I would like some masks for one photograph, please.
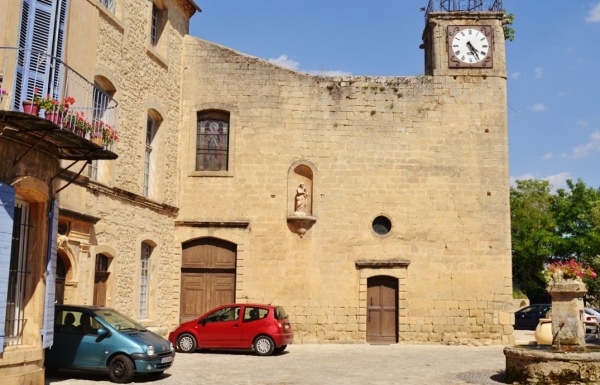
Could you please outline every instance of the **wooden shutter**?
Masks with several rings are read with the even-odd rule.
[[[42,332],[42,347],[45,348],[52,346],[53,342],[55,299],[56,266],[57,250],[58,216],[58,202],[55,198],[50,204],[48,235],[46,278],[45,306]]]
[[[62,60],[63,53],[68,0],[23,0],[22,5],[19,41],[19,57],[16,76],[15,99],[15,108],[19,109],[22,101],[32,97],[35,88],[40,91],[39,95],[45,95],[49,93],[56,97],[60,96],[61,80],[60,76],[62,63],[50,59],[50,55]],[[49,56],[39,55],[44,53]]]
[[[15,190],[10,186],[6,184],[0,183],[0,353],[3,353],[5,333],[6,311],[8,290],[9,270],[11,255],[12,238],[14,217],[15,197]]]

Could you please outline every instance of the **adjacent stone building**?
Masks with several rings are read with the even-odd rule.
[[[295,343],[405,343],[496,344],[512,342],[511,272],[505,51],[500,7],[467,11],[446,8],[446,1],[430,2],[423,37],[425,76],[412,77],[321,77],[293,71],[189,35],[189,18],[201,9],[191,0],[9,0],[0,16],[0,44],[31,56],[41,45],[22,25],[40,25],[39,11],[60,22],[45,33],[43,51],[88,82],[74,89],[66,76],[38,76],[19,69],[19,55],[2,53],[2,88],[7,90],[0,113],[0,185],[33,206],[30,216],[37,223],[29,239],[25,324],[8,343],[5,337],[0,355],[0,378],[9,383],[37,383],[43,376],[43,347],[51,343],[51,328],[44,327],[55,297],[57,302],[104,305],[116,308],[165,336],[172,327],[217,305],[230,302],[278,303],[286,308],[295,328]],[[49,92],[60,101],[71,95],[75,100],[70,109],[118,130],[119,141],[93,145],[95,130],[79,134],[63,121],[51,125],[46,116],[28,117],[20,102],[33,96],[35,87],[43,95]],[[28,141],[20,124],[24,116],[33,128],[44,128],[80,149],[65,156],[60,141],[50,140],[45,148]],[[11,229],[0,226],[0,266],[11,266]],[[55,206],[55,225],[42,219]],[[15,201],[2,199],[7,217]],[[485,38],[461,41],[461,32]],[[0,310],[11,308],[0,298]],[[50,335],[44,340],[38,331],[43,330]]]

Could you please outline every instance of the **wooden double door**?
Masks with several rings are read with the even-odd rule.
[[[380,344],[396,343],[398,340],[398,279],[393,277],[385,276],[377,276],[367,279],[367,343]]]
[[[236,252],[237,248],[235,244],[215,238],[201,238],[184,244],[182,251],[181,287],[180,310],[180,323],[193,319],[213,308],[225,304],[235,302]]]

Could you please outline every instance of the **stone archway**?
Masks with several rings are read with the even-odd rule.
[[[180,306],[180,322],[185,322],[200,315],[214,307],[235,302],[236,265],[237,261],[237,245],[217,238],[207,237],[185,242],[182,247],[181,289]]]

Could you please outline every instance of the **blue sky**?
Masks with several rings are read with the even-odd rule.
[[[503,8],[516,16],[513,26],[516,32],[514,41],[507,41],[509,145],[511,181],[528,178],[547,179],[556,188],[564,187],[567,179],[582,179],[588,187],[600,188],[600,0],[535,1],[503,0]],[[338,75],[409,76],[424,75],[424,53],[419,47],[424,26],[424,14],[419,8],[427,6],[428,0],[379,0],[369,1],[347,0],[195,0],[203,11],[191,19],[190,34],[209,41],[307,73]]]

